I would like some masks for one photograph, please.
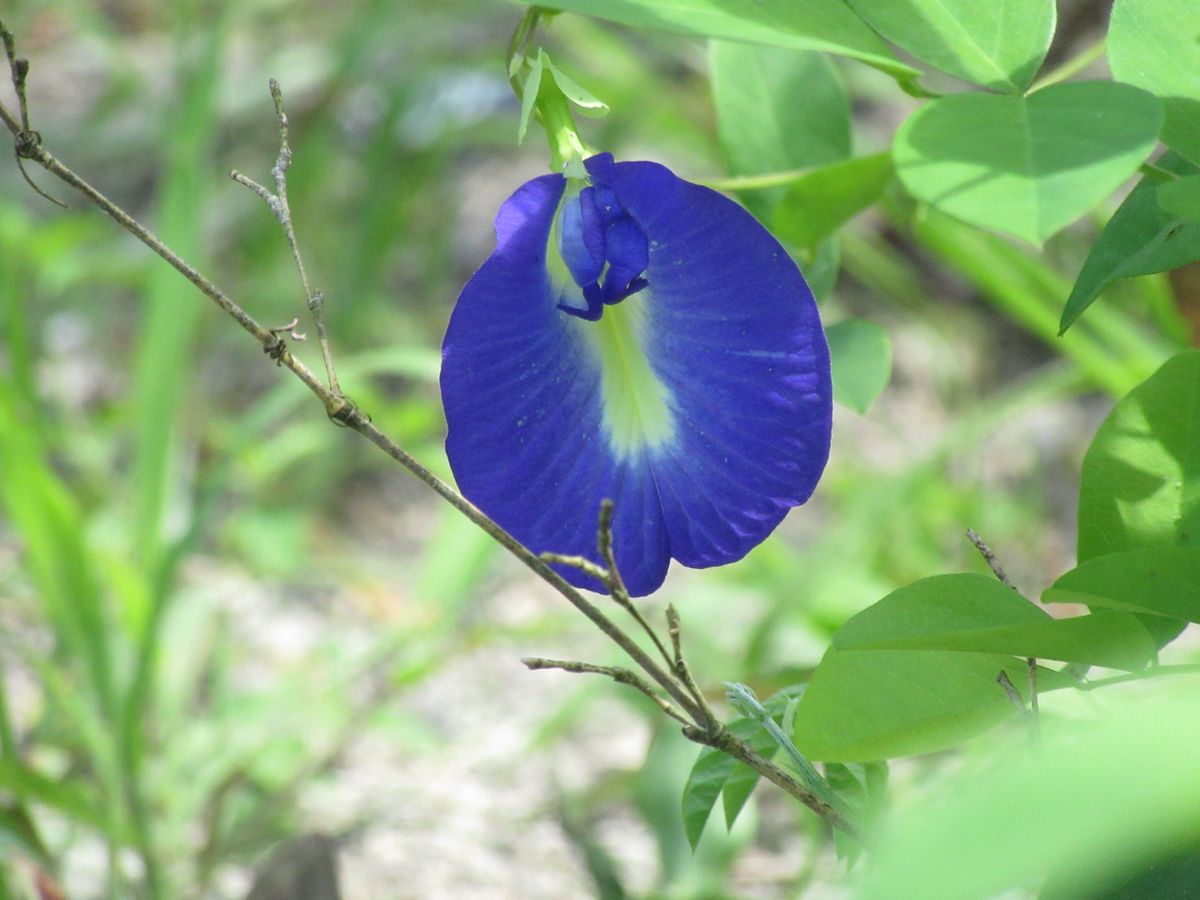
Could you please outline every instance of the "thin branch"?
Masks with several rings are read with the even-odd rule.
[[[741,761],[813,811],[832,826],[863,843],[864,838],[855,825],[840,812],[785,771],[762,756],[722,726],[710,731],[692,726],[684,728],[683,733],[689,740],[721,751]]]
[[[1030,700],[1030,721],[1031,742],[1036,749],[1041,747],[1040,709],[1038,690],[1037,663],[1035,658],[1029,657],[1027,661],[1028,688]]]
[[[1001,687],[1012,704],[1021,712],[1022,716],[1028,716],[1029,712],[1023,699],[1005,671],[1001,670],[995,680]]]
[[[1023,700],[1019,703],[1020,707],[1030,718],[1031,740],[1035,746],[1040,746],[1040,714],[1037,678],[1037,662],[1035,657],[1027,657],[1028,690],[1030,695],[1029,710],[1025,708]],[[965,534],[976,548],[995,576],[1002,584],[1019,593],[1017,587],[1007,574],[991,549],[978,533],[968,528]],[[1002,671],[1000,682],[1007,692],[1015,689],[1007,676]]]
[[[654,701],[665,714],[686,726],[693,726],[692,722],[669,702],[656,692],[650,684],[630,670],[620,667],[603,666],[572,660],[560,660],[532,657],[522,659],[522,663],[531,671],[556,669],[578,674],[597,674],[606,676],[617,682],[634,688]]]
[[[1085,69],[1092,63],[1104,55],[1106,48],[1106,38],[1102,38],[1084,48],[1081,52],[1065,61],[1057,67],[1036,80],[1028,89],[1027,93],[1032,93],[1053,84],[1064,81]]]
[[[1000,582],[1014,591],[1018,590],[998,561],[994,553],[980,535],[972,529],[967,529],[966,536],[976,548],[993,573]]]
[[[668,623],[668,632],[672,647],[673,658],[672,668],[678,680],[683,684],[702,711],[705,725],[711,728],[716,726],[719,722],[694,678],[682,652],[680,617],[673,604],[668,604],[665,615]]]
[[[538,557],[547,564],[555,564],[574,568],[586,575],[603,583],[607,583],[608,575],[607,570],[583,556],[567,555],[550,552],[543,552]]]
[[[16,55],[15,38],[0,20],[0,39],[3,43],[12,83],[18,103],[19,119],[0,104],[0,117],[14,135],[14,149],[17,165],[21,175],[30,188],[43,198],[60,207],[70,209],[68,205],[49,195],[34,182],[25,168],[24,161],[41,142],[41,135],[31,127],[26,92],[26,84],[30,66],[27,59]]]
[[[605,498],[601,503],[598,516],[597,537],[597,549],[607,573],[607,578],[603,579],[614,601],[628,613],[648,636],[668,667],[674,666],[672,658],[668,653],[661,639],[633,602],[620,574],[615,555],[612,528],[614,505],[611,499]]]
[[[308,307],[313,314],[329,387],[336,394],[342,394],[336,373],[324,319],[324,296],[322,292],[311,287],[297,242],[288,196],[287,175],[293,156],[289,141],[289,121],[283,106],[281,89],[276,79],[270,79],[269,88],[279,126],[280,149],[272,173],[275,189],[275,193],[236,170],[230,171],[230,177],[236,182],[250,189],[264,201],[283,229],[299,274]]]

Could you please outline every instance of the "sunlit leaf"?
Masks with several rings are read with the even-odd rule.
[[[1054,31],[1056,9],[1052,0],[850,0],[849,5],[883,36],[927,64],[964,80],[1002,91],[1019,93],[1029,86],[1048,50]]]
[[[1160,546],[1200,547],[1200,351],[1188,351],[1172,357],[1158,371],[1119,402],[1097,432],[1085,456],[1082,467],[1079,512],[1078,558],[1080,562],[1130,549]]]
[[[1148,547],[1093,558],[1061,576],[1044,594],[1043,602],[1070,602],[1159,615],[1200,623],[1200,546],[1184,547]]]
[[[946,96],[921,108],[902,125],[894,140],[893,157],[898,177],[914,196],[967,222],[1020,237],[1037,245],[1090,209],[1134,173],[1155,146],[1162,119],[1161,104],[1151,95],[1130,86],[1111,82],[1078,82],[1054,85],[1026,97],[973,94]]]
[[[1114,78],[1143,88],[1162,98],[1167,113],[1162,134],[1164,142],[1194,162],[1200,164],[1200,20],[1194,0],[1116,0],[1112,7],[1107,43],[1107,54]]]
[[[721,144],[731,172],[737,175],[759,174],[817,166],[847,157],[851,150],[849,98],[833,66],[823,54],[724,41],[712,41],[710,54],[712,83]]]
[[[1013,655],[1130,669],[1140,668],[1154,657],[1157,645],[1135,616],[1111,612],[1056,620],[1016,592],[988,576],[965,573],[927,577],[899,589],[850,619],[834,636],[832,646],[839,650],[950,650]]]
[[[771,45],[786,48],[824,51],[854,57],[905,79],[914,78],[920,73],[898,61],[879,37],[845,3],[826,0],[538,0],[537,6],[580,13],[636,27],[655,29],[693,36]]]

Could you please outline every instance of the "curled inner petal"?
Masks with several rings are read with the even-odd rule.
[[[557,286],[562,295],[558,303],[559,308],[574,316],[592,321],[600,319],[605,305],[616,304],[646,287],[649,281],[643,276],[649,262],[649,242],[644,231],[623,207],[614,191],[609,186],[579,186],[569,183],[564,193],[554,229],[559,257],[578,292],[561,277]]]

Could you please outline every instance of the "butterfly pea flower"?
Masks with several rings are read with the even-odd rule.
[[[812,294],[788,253],[748,212],[721,194],[679,178],[664,166],[650,162],[616,162],[606,153],[585,160],[586,178],[545,175],[526,182],[503,204],[495,220],[496,248],[463,289],[451,317],[443,346],[441,387],[448,429],[445,449],[462,493],[533,551],[579,555],[596,560],[596,513],[605,497],[614,500],[612,531],[615,558],[631,595],[648,595],[662,584],[671,558],[693,568],[735,562],[768,536],[789,510],[810,498],[829,455],[832,396],[828,350]],[[575,585],[599,590],[599,583],[575,569],[558,568]]]

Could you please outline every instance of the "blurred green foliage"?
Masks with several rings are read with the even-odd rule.
[[[447,738],[418,718],[395,714],[407,690],[481,646],[554,647],[578,635],[571,618],[472,527],[438,507],[378,456],[327,423],[295,382],[280,377],[179,278],[94,213],[53,211],[27,189],[13,166],[0,166],[0,766],[0,893],[21,891],[32,864],[76,887],[97,847],[108,857],[83,896],[212,896],[227,868],[253,865],[269,847],[311,825],[297,804],[311,782],[337,776],[339,755],[352,737],[374,729],[416,754],[436,754]],[[1163,276],[1121,281],[1060,340],[1060,312],[1100,226],[1089,220],[1062,231],[1025,223],[1007,230],[1046,244],[1042,254],[921,207],[895,187],[883,151],[912,102],[883,71],[913,75],[855,16],[821,18],[818,34],[771,25],[775,47],[695,42],[630,25],[705,35],[716,21],[734,38],[763,38],[759,12],[729,27],[730,2],[704,0],[708,21],[638,1],[612,27],[574,14],[557,17],[544,36],[557,65],[615,111],[585,126],[590,143],[623,156],[660,158],[694,181],[815,167],[805,178],[745,189],[741,198],[794,246],[831,322],[878,364],[872,321],[890,333],[897,368],[890,389],[872,405],[887,375],[874,368],[837,415],[834,457],[817,498],[741,563],[702,576],[677,572],[660,596],[681,606],[692,665],[712,689],[723,676],[753,684],[762,696],[808,677],[841,623],[883,595],[934,572],[985,568],[961,534],[968,524],[985,535],[1020,582],[1045,583],[1068,566],[1075,477],[1099,392],[1109,401],[1141,383],[1190,333]],[[311,275],[324,294],[343,387],[389,433],[443,475],[436,350],[456,291],[489,249],[491,216],[507,193],[546,164],[537,140],[516,147],[518,112],[501,60],[521,7],[464,0],[344,3],[208,0],[168,4],[23,0],[4,14],[34,64],[29,90],[35,123],[53,151],[104,188],[269,324],[303,316],[303,297],[280,231],[255,197],[224,178],[233,166],[261,178],[277,152],[266,79],[281,80],[292,122],[291,204]],[[658,849],[657,895],[722,896],[761,823],[747,810],[730,836],[703,826],[718,795],[709,788],[681,821],[677,803],[696,753],[647,704],[615,694],[656,730],[644,765],[565,798],[562,819],[603,896],[623,895],[623,863],[591,835],[591,822],[630,794]],[[528,741],[535,752],[579,730],[603,685],[572,692]],[[1037,28],[999,74],[950,58],[945,71],[1025,86],[1045,45]],[[292,645],[270,610],[313,606],[317,635]],[[485,615],[511,590],[534,593],[539,612],[516,623]],[[737,819],[753,782],[709,757],[725,786],[725,815]],[[942,826],[922,821],[911,847],[885,859],[905,879],[904,860],[932,853]],[[955,716],[992,715],[1004,696],[970,691]],[[786,809],[788,830],[813,829],[807,813]],[[929,35],[896,35],[882,32],[913,53]],[[1102,284],[1152,268],[1104,270]],[[1134,170],[1131,156],[1093,201]],[[815,871],[798,868],[787,877],[797,891]],[[1035,170],[1020,175],[1035,194],[1044,186]],[[877,68],[814,52],[834,49]],[[821,4],[795,3],[795,21]]]

